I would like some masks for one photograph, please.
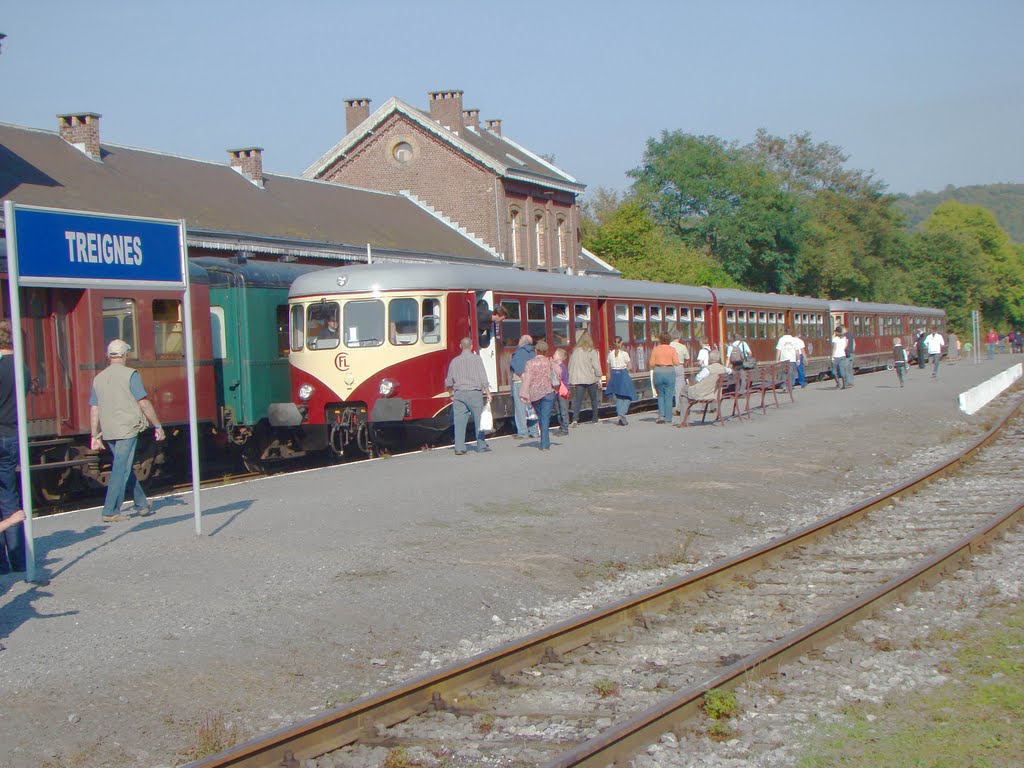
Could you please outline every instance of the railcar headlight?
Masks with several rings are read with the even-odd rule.
[[[396,393],[398,389],[398,382],[392,379],[385,378],[380,382],[379,389],[379,394],[384,397],[389,397]]]
[[[307,382],[299,387],[298,392],[299,399],[303,401],[303,402],[308,401],[314,392],[314,387]]]

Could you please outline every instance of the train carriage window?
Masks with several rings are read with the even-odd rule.
[[[546,305],[542,302],[537,302],[531,301],[527,303],[527,333],[533,338],[535,342],[541,339],[546,339],[547,335],[546,322]]]
[[[385,313],[383,300],[355,300],[346,302],[344,308],[343,336],[347,347],[374,347],[383,345],[385,324]],[[312,317],[309,322],[312,328]],[[337,346],[336,340],[333,346]],[[312,305],[311,309],[317,305]]]
[[[693,311],[693,321],[692,326],[693,334],[693,338],[698,339],[702,339],[706,338],[706,334],[704,318],[704,310],[695,308]]]
[[[861,327],[861,317],[858,315],[853,315],[853,322],[855,333],[859,334]]]
[[[591,308],[590,304],[574,304],[574,326],[576,331],[574,340],[579,338],[579,336],[582,332],[590,330],[591,316]]]
[[[317,350],[333,349],[339,346],[339,337],[341,332],[339,326],[339,306],[337,302],[329,302],[322,300],[308,306],[306,320],[308,331],[306,340],[309,348]],[[375,345],[381,344],[383,337],[383,328],[381,327],[375,336],[359,335],[359,324],[354,322],[351,331],[346,329],[346,339],[355,339],[360,342],[364,338],[373,338],[377,340]],[[380,305],[380,325],[383,326],[383,303],[378,301],[364,302],[364,303]],[[348,346],[363,346],[362,343],[349,343]],[[358,308],[355,313],[358,318]],[[356,304],[361,302],[349,302]]]
[[[389,342],[394,345],[412,345],[418,341],[419,306],[417,300],[413,298],[399,298],[390,300],[388,307],[389,333]],[[486,314],[488,325],[490,321],[490,311]]]
[[[285,359],[289,353],[289,309],[288,305],[277,305],[276,310],[277,336],[278,342],[277,346],[278,350],[278,356]]]
[[[736,333],[744,339],[749,338],[750,333],[747,324],[747,314],[745,310],[738,310],[736,314]]]
[[[439,299],[435,298],[425,298],[422,303],[421,314],[422,339],[424,344],[435,344],[441,342],[441,304]]]
[[[730,341],[736,338],[737,328],[737,318],[735,310],[726,310],[726,336]]]
[[[157,359],[170,359],[184,357],[183,339],[182,309],[180,300],[157,299],[153,301],[152,307],[154,332],[154,353]]]
[[[634,305],[633,308],[632,320],[633,342],[642,342],[647,340],[646,308],[642,305]]]
[[[111,340],[120,338],[131,346],[128,357],[137,357],[137,327],[135,303],[133,299],[126,298],[104,297],[102,305],[104,341],[104,350]]]
[[[506,317],[502,323],[501,331],[502,343],[504,347],[511,348],[517,348],[519,340],[523,332],[522,328],[521,309],[519,301],[511,300],[503,300],[500,305],[505,309]]]
[[[304,344],[305,328],[304,321],[305,315],[303,306],[297,304],[290,307],[290,338],[291,350],[296,351],[302,351]]]
[[[767,313],[763,311],[759,311],[757,314],[758,331],[757,338],[764,339],[768,337]]]
[[[650,308],[650,321],[651,335],[652,339],[657,339],[663,330],[662,319],[662,307],[652,305]]]
[[[210,306],[211,336],[212,356],[214,360],[223,360],[226,356],[225,313],[223,307],[217,306]]]
[[[629,310],[628,305],[622,304],[615,305],[614,324],[614,334],[625,341],[629,341]]]
[[[695,335],[692,331],[690,309],[686,307],[681,307],[679,311],[679,323],[683,340],[691,340],[695,338]]]
[[[665,321],[667,330],[674,338],[682,332],[678,324],[678,319],[677,308],[673,306],[665,306]]]
[[[569,328],[570,324],[569,315],[569,305],[566,303],[552,302],[552,342],[556,347],[565,345],[569,343]]]

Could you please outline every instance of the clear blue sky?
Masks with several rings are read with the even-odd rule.
[[[0,32],[7,34],[0,57],[0,121],[53,130],[57,112],[99,111],[103,140],[225,163],[227,148],[262,145],[266,170],[297,175],[344,135],[344,98],[369,97],[375,109],[393,95],[425,110],[429,90],[462,89],[465,107],[481,109],[481,118],[502,118],[504,134],[538,153],[554,155],[556,163],[588,185],[626,189],[626,171],[640,164],[646,139],[672,129],[747,143],[760,126],[780,136],[803,131],[845,149],[851,167],[874,171],[894,193],[1000,181],[1024,183],[1024,0],[768,0],[515,2],[400,0],[363,1],[149,0],[8,0],[0,6]]]

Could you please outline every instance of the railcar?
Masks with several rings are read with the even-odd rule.
[[[106,346],[113,338],[122,338],[132,346],[127,363],[137,369],[169,437],[165,446],[156,443],[149,432],[142,434],[137,452],[136,470],[143,480],[166,465],[179,465],[177,458],[187,462],[188,450],[187,428],[189,417],[185,365],[181,291],[160,290],[139,292],[120,289],[23,288],[21,302],[26,364],[31,389],[26,396],[26,415],[34,490],[43,501],[60,501],[86,484],[106,485],[109,475],[109,452],[90,449],[90,408],[88,402],[93,378],[107,365]],[[209,333],[195,333],[197,417],[207,430],[216,422],[213,375],[211,370]],[[198,325],[209,316],[209,290],[205,270],[190,264],[192,311]],[[6,275],[2,281],[4,315],[10,316]]]
[[[322,267],[301,264],[250,260],[239,254],[231,258],[199,257],[190,262],[206,271],[209,283],[209,321],[217,426],[226,443],[237,449],[244,464],[250,471],[261,472],[281,461],[298,459],[305,455],[296,427],[271,428],[268,418],[269,405],[289,398],[288,289],[298,277]]]
[[[828,300],[598,277],[529,272],[504,267],[378,264],[326,269],[298,277],[289,293],[289,337],[292,383],[291,402],[274,405],[274,425],[302,427],[306,449],[326,448],[336,454],[367,453],[405,441],[428,443],[444,439],[450,429],[450,399],[444,385],[445,374],[462,337],[474,338],[496,397],[492,405],[497,422],[512,418],[509,361],[521,335],[547,339],[551,345],[572,350],[581,331],[589,331],[603,362],[615,336],[622,336],[641,400],[653,397],[647,360],[660,332],[678,329],[694,360],[702,339],[720,349],[737,332],[745,337],[760,361],[774,361],[777,340],[786,327],[792,327],[808,341],[810,376],[828,371],[832,317]],[[499,327],[491,328],[491,309],[500,305],[508,316]]]
[[[893,338],[900,337],[907,349],[912,349],[918,333],[946,332],[946,316],[944,310],[901,305],[867,302],[830,300],[828,304],[831,327],[841,326],[854,333],[854,371],[876,370],[890,365],[892,358]]]

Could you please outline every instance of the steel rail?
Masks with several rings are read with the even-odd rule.
[[[1021,407],[1024,398],[1019,398],[996,424],[964,451],[885,491],[804,528],[662,584],[412,680],[356,700],[347,705],[250,740],[190,764],[185,768],[278,768],[288,760],[316,757],[363,739],[375,737],[377,728],[390,726],[426,711],[450,708],[448,701],[512,674],[559,657],[623,627],[646,623],[646,615],[670,609],[690,594],[754,572],[791,549],[817,541],[901,497],[915,493],[925,485],[957,469],[992,441]],[[635,743],[616,726],[607,732],[617,734],[623,743]],[[687,712],[697,705],[692,703],[667,710]],[[745,666],[746,659],[729,668],[727,672]],[[550,767],[578,764],[556,761]]]

